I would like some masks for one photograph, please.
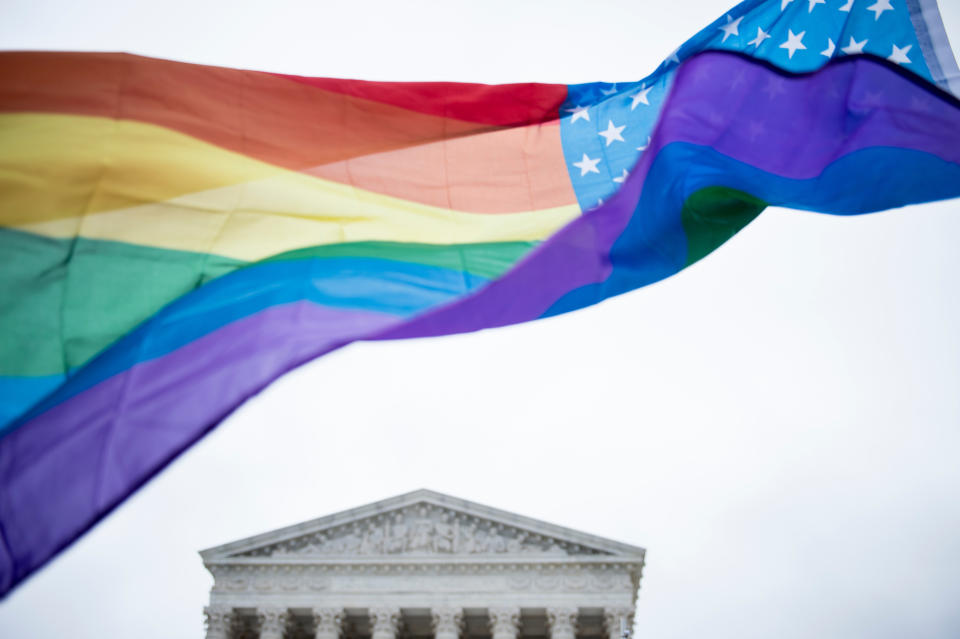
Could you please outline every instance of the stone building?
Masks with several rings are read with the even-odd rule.
[[[205,612],[208,639],[620,639],[631,626],[644,558],[643,549],[427,490],[421,490],[202,551],[202,559],[215,580]]]

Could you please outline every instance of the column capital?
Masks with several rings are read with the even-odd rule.
[[[629,632],[633,625],[634,609],[628,606],[613,606],[611,607],[604,607],[603,614],[604,627],[607,635],[607,639],[627,639],[624,636],[625,631]]]
[[[290,616],[289,612],[286,608],[269,606],[271,607],[257,607],[257,618],[260,630],[259,635],[260,639],[282,639]]]
[[[204,619],[207,639],[228,639],[229,633],[234,615],[232,607],[221,605],[204,606]]]
[[[570,606],[565,606],[561,607],[549,607],[546,611],[546,620],[550,635],[550,639],[575,639],[578,615],[578,608]]]
[[[446,606],[431,608],[431,621],[434,634],[434,639],[459,639],[463,629],[463,611],[462,607]]]
[[[399,607],[389,606],[382,606],[369,609],[369,615],[371,627],[371,639],[395,639],[399,631],[401,620],[401,612]]]
[[[312,613],[315,624],[315,639],[339,639],[342,632],[343,622],[345,618],[345,613],[343,608],[335,607],[325,607],[321,608],[313,608]]]
[[[520,608],[513,606],[506,606],[504,607],[494,607],[488,609],[489,619],[489,623],[492,639],[516,639],[519,633],[520,617]]]

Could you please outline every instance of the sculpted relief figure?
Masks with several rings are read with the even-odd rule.
[[[474,534],[471,552],[477,554],[489,552],[489,543],[486,531],[479,529]]]
[[[329,540],[325,533],[322,532],[315,535],[313,539],[304,547],[302,552],[305,554],[326,554],[331,552]]]
[[[377,525],[371,524],[367,529],[365,536],[361,545],[361,553],[366,555],[377,554],[382,554],[384,551],[384,529]]]
[[[451,524],[449,515],[444,513],[434,527],[433,546],[433,551],[440,553],[451,553],[455,552],[455,544],[457,535],[457,531],[455,525]]]
[[[472,530],[476,527],[471,527],[472,537],[467,539],[464,548],[464,552],[475,554],[502,553],[507,552],[507,546],[508,542],[506,538],[493,530],[488,531],[481,529]]]
[[[337,554],[353,554],[358,552],[361,546],[362,540],[357,531],[357,527],[355,525],[347,534],[337,539],[334,549]]]
[[[476,542],[476,524],[471,523],[461,529],[461,537],[459,545],[459,552],[467,554],[475,552]]]
[[[384,552],[389,553],[402,553],[406,548],[408,527],[404,522],[403,515],[398,513],[384,542]]]
[[[413,552],[424,552],[432,549],[431,539],[433,532],[433,523],[428,520],[420,520],[415,523],[408,546],[408,549]]]
[[[496,553],[503,553],[507,551],[507,542],[506,538],[494,530],[490,534],[488,537],[488,546],[489,552]]]

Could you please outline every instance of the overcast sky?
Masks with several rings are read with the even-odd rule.
[[[211,583],[197,550],[424,487],[648,548],[638,604],[637,638],[957,638],[960,627],[960,204],[954,201],[850,219],[771,209],[713,255],[665,282],[566,316],[471,335],[396,343],[356,344],[294,372],[254,399],[53,563],[0,604],[0,635],[22,639],[178,638],[202,636],[202,613]],[[446,0],[393,2],[139,2],[4,0],[0,15],[0,48],[120,50],[195,62],[315,75],[391,80],[525,81],[571,82],[640,79],[687,37],[729,8],[731,0],[543,2]],[[945,0],[945,21],[955,43],[960,41],[960,3]]]

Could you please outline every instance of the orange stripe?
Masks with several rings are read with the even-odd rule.
[[[555,123],[509,129],[360,157],[307,169],[303,172],[334,181],[350,184],[362,189],[433,206],[477,213],[503,213],[554,208],[577,202],[563,158],[559,125]]]
[[[497,127],[417,112],[395,106],[330,91],[271,74],[191,64],[113,53],[4,52],[0,54],[0,112],[44,112],[102,116],[135,120],[167,127],[230,150],[289,169],[300,169],[385,151],[493,130]]]

